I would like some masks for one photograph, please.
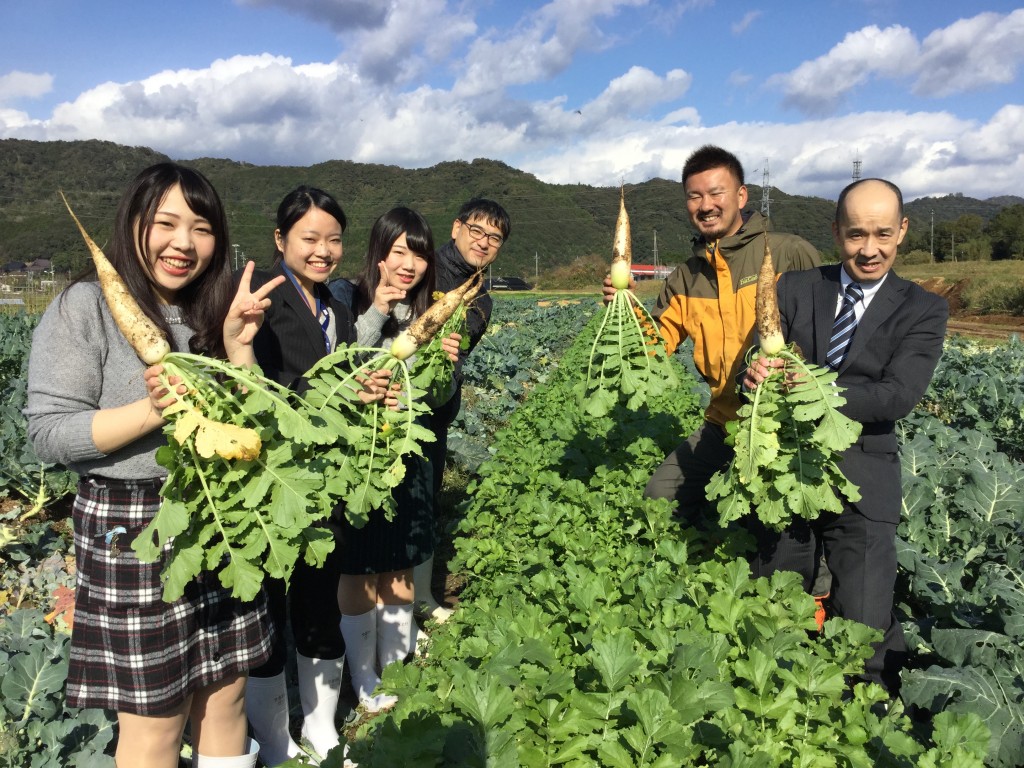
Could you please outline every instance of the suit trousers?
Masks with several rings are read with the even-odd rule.
[[[776,571],[795,571],[802,576],[805,590],[811,589],[820,552],[822,548],[832,576],[832,614],[871,626],[883,632],[883,639],[873,645],[875,653],[865,664],[864,679],[880,683],[894,696],[899,692],[899,671],[905,663],[906,647],[901,625],[893,612],[894,589],[897,567],[895,540],[897,524],[867,519],[848,504],[841,515],[826,514],[813,521],[797,520],[781,533],[760,526],[756,534],[759,540],[759,553],[752,562],[753,576],[766,578]]]

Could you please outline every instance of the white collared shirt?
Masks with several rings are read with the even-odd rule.
[[[871,301],[888,276],[888,272],[880,279],[876,281],[859,283],[863,291],[863,298],[854,304],[854,310],[857,321],[859,322]],[[853,281],[844,268],[841,268],[841,289],[838,295],[834,316],[838,316],[846,293],[847,288]]]

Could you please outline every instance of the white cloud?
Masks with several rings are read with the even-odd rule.
[[[598,18],[614,15],[620,8],[645,4],[647,0],[553,0],[537,10],[526,14],[507,36],[503,37],[495,30],[472,42],[455,87],[456,92],[463,97],[490,93],[507,86],[549,80],[566,69],[578,52],[585,51],[600,51],[612,44],[612,39],[595,23]]]
[[[918,96],[943,97],[991,86],[1013,83],[1024,56],[1024,8],[1008,14],[982,13],[968,19],[961,19],[928,35],[921,44],[908,28],[896,25],[881,29],[873,25],[851,33],[824,55],[804,63],[790,72],[773,76],[768,83],[783,90],[785,104],[811,116],[825,116],[835,113],[850,92],[873,79],[914,79],[913,91]]]
[[[1005,107],[983,125],[943,112],[872,112],[793,124],[736,122],[713,125],[633,123],[614,136],[595,136],[556,151],[537,152],[521,167],[548,182],[614,185],[622,178],[631,183],[655,177],[677,180],[687,155],[702,144],[716,143],[737,153],[748,172],[748,182],[760,184],[751,174],[768,158],[772,185],[791,194],[814,195],[833,199],[851,179],[854,158],[862,161],[862,175],[887,177],[901,186],[908,200],[925,195],[958,192],[983,198],[1002,193],[1019,194],[1024,170],[1024,106]],[[993,162],[963,154],[962,146],[987,147]],[[987,162],[983,173],[979,173],[978,160]]]
[[[1024,59],[1024,9],[1019,9],[1005,16],[995,13],[983,13],[969,19],[962,19],[943,29],[937,30],[925,38],[917,65],[918,78],[913,88],[917,95],[942,97],[983,87],[1014,82],[1019,65]]]
[[[743,88],[753,81],[753,75],[740,70],[736,70],[729,74],[728,82],[730,85],[739,88]]]
[[[886,176],[902,186],[908,198],[956,191],[979,196],[1018,192],[1024,174],[1024,105],[1006,105],[986,121],[965,120],[946,112],[870,112],[793,124],[737,121],[707,125],[696,108],[681,102],[690,87],[691,74],[679,69],[662,74],[634,66],[610,82],[599,95],[577,109],[562,96],[534,103],[502,97],[503,109],[496,115],[481,114],[478,97],[465,98],[459,91],[422,86],[408,91],[385,89],[360,77],[352,67],[339,62],[296,66],[287,58],[266,54],[218,60],[205,69],[168,70],[134,83],[104,83],[57,107],[50,120],[34,121],[16,110],[0,110],[0,135],[41,140],[95,138],[151,147],[175,157],[218,156],[253,162],[304,165],[336,158],[420,168],[455,158],[486,157],[501,160],[550,182],[611,185],[659,176],[675,180],[688,153],[711,141],[736,151],[751,172],[769,158],[773,184],[788,192],[833,197],[849,179],[854,156],[860,156],[865,174]],[[668,104],[667,115],[656,109]]]
[[[821,116],[832,114],[850,91],[866,82],[872,76],[899,77],[911,68],[918,54],[918,44],[911,31],[903,26],[893,26],[883,29],[873,25],[846,35],[844,39],[825,55],[802,64],[790,73],[771,77],[768,84],[780,87],[784,93],[784,103],[808,115]]]
[[[53,87],[53,76],[46,73],[31,73],[14,70],[0,76],[0,105],[22,98],[37,98],[50,92]]]
[[[642,117],[654,106],[666,102],[671,102],[681,97],[689,88],[692,80],[691,75],[680,69],[670,70],[663,79],[647,68],[634,66],[626,74],[614,79],[600,95],[581,110],[586,121],[627,123]]]
[[[739,21],[735,22],[731,25],[731,30],[734,35],[739,35],[746,31],[754,21],[762,15],[762,12],[758,10],[754,10],[746,13]]]
[[[406,84],[414,81],[429,66],[445,60],[464,45],[465,40],[476,33],[477,27],[471,16],[459,7],[449,10],[447,0],[416,0],[412,2],[382,2],[378,0],[236,0],[237,4],[253,7],[277,7],[331,29],[344,45],[340,61],[350,65],[364,78],[382,84]]]
[[[769,158],[773,184],[790,193],[834,196],[849,179],[852,161],[859,153],[865,174],[887,176],[903,186],[908,197],[957,191],[978,196],[1020,192],[1024,169],[1024,105],[1011,103],[984,119],[967,120],[945,111],[875,111],[828,118],[849,90],[875,78],[921,78],[916,62],[931,55],[934,67],[954,59],[958,44],[982,34],[974,25],[950,26],[920,43],[904,27],[869,27],[851,34],[826,54],[775,80],[792,102],[816,111],[816,118],[793,125],[743,111],[746,122],[709,121],[700,104],[690,71],[625,65],[609,80],[588,82],[592,95],[583,104],[552,87],[542,99],[524,98],[522,85],[546,84],[585,53],[616,47],[617,39],[602,31],[605,21],[646,0],[552,0],[506,28],[480,28],[468,12],[449,38],[423,21],[424,8],[447,20],[452,14],[440,0],[383,3],[386,12],[374,16],[367,4],[335,2],[366,13],[336,27],[348,51],[332,62],[298,65],[286,57],[267,54],[219,59],[204,68],[167,70],[138,81],[103,83],[56,107],[49,119],[40,120],[0,103],[0,136],[43,140],[96,138],[150,147],[176,158],[216,156],[263,164],[306,165],[336,158],[420,168],[453,159],[494,158],[551,182],[611,185],[659,176],[675,180],[688,153],[709,141],[737,151],[751,173]],[[426,82],[415,73],[435,55],[445,57],[452,83]],[[6,92],[27,94],[49,84],[5,78]],[[462,41],[460,50],[426,52],[439,38]],[[727,76],[730,87],[742,88],[751,77],[739,69]],[[307,0],[298,8],[305,14],[326,6]],[[1000,17],[1009,34],[1019,17]],[[279,4],[282,0],[244,0],[250,4]],[[1003,62],[1019,61],[1018,53],[1005,53]],[[402,58],[397,51],[404,41],[412,46]],[[613,21],[632,35],[636,29]]]

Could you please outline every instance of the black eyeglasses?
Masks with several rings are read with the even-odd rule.
[[[476,225],[462,222],[468,229],[471,239],[475,240],[479,240],[486,237],[488,244],[496,248],[501,247],[504,241],[503,237],[499,234],[486,232],[484,229]]]

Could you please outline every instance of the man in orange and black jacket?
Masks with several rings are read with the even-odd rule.
[[[695,239],[691,258],[673,271],[667,279],[653,312],[670,354],[687,338],[693,339],[695,365],[712,390],[703,425],[669,455],[647,483],[646,497],[675,499],[676,514],[693,523],[706,504],[705,488],[711,477],[730,463],[734,450],[725,444],[725,424],[735,418],[740,405],[736,377],[744,368],[742,356],[752,343],[755,314],[756,281],[764,252],[764,232],[770,224],[759,212],[743,214],[747,199],[742,166],[734,155],[710,144],[695,151],[685,162],[682,176],[688,213],[700,236]],[[772,232],[769,239],[777,273],[819,266],[818,250],[796,235]]]

